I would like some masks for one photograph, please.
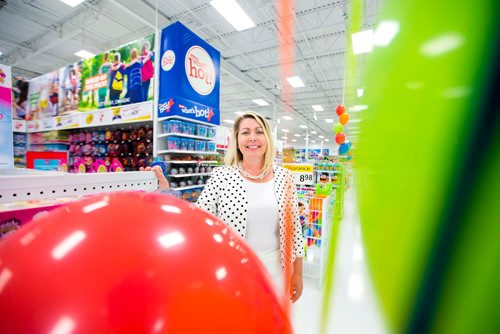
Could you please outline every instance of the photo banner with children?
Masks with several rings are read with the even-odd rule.
[[[92,58],[82,61],[81,74],[81,97],[78,101],[78,111],[85,111],[120,106],[152,100],[154,91],[153,87],[154,79],[154,35],[150,35],[123,46],[98,55]]]
[[[64,67],[59,70],[59,115],[66,115],[78,112],[79,104],[81,97],[82,61],[74,63]]]
[[[48,118],[58,116],[59,112],[58,108],[59,102],[59,75],[57,70],[29,80],[29,84],[27,102],[27,106],[25,118],[27,120],[34,120]]]

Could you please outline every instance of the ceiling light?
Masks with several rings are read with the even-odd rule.
[[[87,59],[92,58],[96,55],[86,50],[81,50],[77,52],[76,51],[75,55],[83,59]]]
[[[357,33],[352,34],[352,43],[353,53],[356,54],[368,53],[372,51],[373,49],[373,30],[369,29],[370,30],[361,31]]]
[[[365,110],[369,107],[366,105],[355,105],[349,108],[350,113],[351,112],[358,112],[364,110]]]
[[[292,120],[294,119],[290,116],[283,116],[282,118],[286,120]]]
[[[295,139],[290,140],[293,142],[297,142],[297,140]]]
[[[241,31],[246,29],[255,27],[255,24],[240,6],[235,0],[214,0],[210,1],[210,5],[232,25],[236,30]]]
[[[312,108],[316,111],[324,111],[323,107],[320,105],[312,105]]]
[[[304,87],[304,84],[302,80],[299,76],[295,76],[287,78],[287,80],[292,87],[295,88]]]
[[[300,128],[307,129],[307,126],[305,125],[300,125]]]
[[[291,132],[290,131],[286,129],[282,129],[282,132],[289,133],[287,132]]]
[[[288,138],[286,136],[282,136],[281,138],[286,140]]]
[[[309,141],[312,143],[316,143],[317,142],[313,140]]]
[[[322,139],[325,137],[322,135],[317,136]]]
[[[245,113],[241,111],[237,111],[233,113],[235,113],[235,114],[240,116],[245,114]]]
[[[260,99],[253,99],[255,100],[251,100],[255,103],[260,106],[267,106],[270,104],[265,101],[266,100]]]
[[[317,117],[316,112],[314,112],[313,117],[315,121],[317,121]]]
[[[392,40],[397,34],[399,31],[399,22],[395,21],[387,20],[385,21],[381,21],[377,27],[374,33],[373,40],[374,45],[383,47],[389,45]]]
[[[357,97],[362,97],[364,93],[364,90],[362,89],[357,89]]]
[[[324,139],[325,142],[329,142],[329,139]]]
[[[317,134],[317,131],[311,131],[312,134]]]
[[[62,2],[72,7],[75,7],[81,3],[85,1],[86,0],[59,0]]]
[[[325,122],[328,123],[332,123],[335,121],[332,119],[325,119]]]
[[[302,136],[299,134],[294,134],[294,136],[298,137]]]
[[[0,56],[4,53],[0,52]]]
[[[226,120],[228,119],[224,120],[224,122],[231,124],[234,124],[235,123],[234,120]]]

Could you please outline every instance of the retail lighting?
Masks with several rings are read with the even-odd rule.
[[[286,120],[292,120],[294,119],[290,116],[283,116],[282,118]]]
[[[305,125],[300,125],[300,128],[307,129],[307,126]]]
[[[235,114],[240,116],[245,114],[243,113],[245,112],[239,111],[234,112]]]
[[[312,105],[312,108],[316,111],[324,111],[323,107],[320,105]]]
[[[281,138],[286,140],[287,138],[287,136],[282,136]]]
[[[357,89],[357,97],[362,97],[364,93],[364,90],[362,89]]]
[[[234,124],[234,122],[235,121],[231,120],[226,119],[226,120],[223,121],[230,124]]]
[[[236,30],[241,31],[251,28],[255,27],[255,24],[240,6],[235,0],[214,0],[210,1],[210,5],[232,25]]]
[[[317,131],[311,131],[311,134],[317,134]]]
[[[420,51],[423,55],[430,57],[440,56],[462,46],[464,43],[464,36],[454,33],[450,33],[448,34],[444,34],[432,39],[426,43],[421,46]]]
[[[302,80],[299,76],[295,76],[287,78],[287,80],[292,87],[294,88],[298,88],[303,87],[305,86],[303,81]]]
[[[369,107],[366,105],[355,105],[349,108],[350,113],[351,112],[358,112],[364,110],[365,110]]]
[[[325,137],[322,135],[317,136],[321,139],[323,139]]]
[[[313,140],[309,141],[312,143],[316,143],[317,142]]]
[[[0,56],[3,54],[0,50]]]
[[[368,53],[372,51],[373,49],[373,30],[369,29],[369,30],[360,31],[360,32],[352,34],[352,41],[353,53],[356,54]]]
[[[332,123],[335,121],[332,119],[325,119],[325,122],[328,123]]]
[[[286,129],[282,129],[282,132],[289,133],[290,131]]]
[[[324,139],[325,142],[329,142],[329,139]]]
[[[75,55],[83,59],[87,59],[92,58],[96,55],[86,50],[81,50],[77,52],[76,51]]]
[[[297,142],[297,140],[295,139],[290,140],[293,142]]]
[[[317,121],[317,117],[316,112],[314,112],[313,117],[315,121]]]
[[[373,40],[374,45],[383,47],[388,46],[393,39],[399,31],[399,22],[389,20],[385,20],[380,22],[376,29],[374,33]]]
[[[270,104],[265,101],[266,100],[260,99],[253,99],[255,100],[251,100],[255,103],[260,106],[267,106]]]
[[[302,136],[299,134],[294,134],[294,136],[298,137]]]
[[[81,3],[85,1],[86,0],[59,0],[62,2],[72,7],[75,7]]]

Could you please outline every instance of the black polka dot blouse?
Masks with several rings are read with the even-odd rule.
[[[204,188],[197,201],[197,206],[215,215],[227,224],[243,238],[245,238],[247,223],[248,199],[242,178],[237,168],[233,166],[216,167],[212,172],[211,176]],[[303,240],[298,212],[298,202],[296,193],[296,189],[291,172],[278,166],[274,166],[274,170],[275,192],[278,203],[279,211],[279,219],[280,255],[282,268],[284,268],[289,254],[291,254],[290,263],[293,263],[296,257],[302,257],[304,253]],[[292,240],[285,242],[287,220],[291,229]],[[285,247],[292,247],[292,251],[286,252]]]

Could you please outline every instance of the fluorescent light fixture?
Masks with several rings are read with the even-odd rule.
[[[311,134],[317,134],[317,131],[311,131]]]
[[[265,101],[266,100],[260,99],[253,99],[255,100],[251,100],[255,103],[260,106],[267,106],[270,104]]]
[[[239,111],[234,112],[235,114],[240,116],[245,114],[243,113],[245,112]]]
[[[464,44],[464,38],[462,35],[455,33],[447,33],[432,39],[426,43],[421,46],[420,51],[423,55],[430,57],[440,56],[441,55],[449,52],[460,47]]]
[[[329,139],[324,139],[325,142],[329,142]]]
[[[293,142],[297,142],[297,140],[295,139],[290,140]]]
[[[376,29],[374,33],[373,40],[374,45],[382,47],[388,46],[399,31],[400,25],[399,27],[399,22],[390,20],[385,20],[380,22]]]
[[[59,0],[62,2],[72,7],[75,7],[81,3],[85,1],[86,0]]]
[[[322,139],[325,137],[322,135],[317,136]]]
[[[281,138],[286,140],[287,138],[287,136],[282,136]]]
[[[235,121],[231,120],[226,119],[226,120],[223,121],[230,124],[234,124],[234,122]]]
[[[312,108],[316,111],[324,111],[323,107],[320,105],[312,105]]]
[[[332,119],[325,119],[325,122],[328,123],[332,123],[335,121]]]
[[[361,31],[357,33],[352,34],[352,41],[353,53],[356,54],[368,53],[372,51],[373,49],[373,36],[374,32],[370,28],[370,30]]]
[[[0,56],[3,54],[0,50]]]
[[[349,108],[350,113],[351,112],[358,112],[364,110],[365,110],[369,107],[366,105],[355,105]]]
[[[286,120],[292,120],[294,119],[290,116],[283,116],[282,118]]]
[[[77,52],[76,51],[75,55],[83,59],[87,59],[91,58],[95,56],[96,55],[86,50],[81,50]]]
[[[290,131],[286,129],[282,129],[281,131],[286,133],[290,132]]]
[[[287,80],[292,87],[295,88],[303,87],[305,86],[303,81],[302,80],[299,76],[295,76],[287,78]]]
[[[309,141],[312,143],[316,143],[317,142],[313,140]]]
[[[317,120],[317,116],[315,111],[313,115],[314,120],[318,121]]]
[[[362,97],[364,93],[364,90],[362,89],[357,89],[357,97]]]
[[[307,126],[305,125],[300,125],[300,128],[307,129]]]
[[[294,134],[294,136],[298,137],[302,136],[299,134]]]
[[[77,230],[71,234],[58,244],[52,251],[52,257],[57,260],[60,260],[66,256],[66,255],[86,238],[86,233],[80,230]]]
[[[173,232],[172,232],[161,235],[157,239],[160,244],[165,248],[170,248],[176,245],[183,243],[185,240],[185,238],[183,234],[177,231]]]
[[[241,31],[251,28],[255,27],[255,24],[240,6],[235,0],[214,0],[210,1],[210,5],[232,25],[236,30]]]

